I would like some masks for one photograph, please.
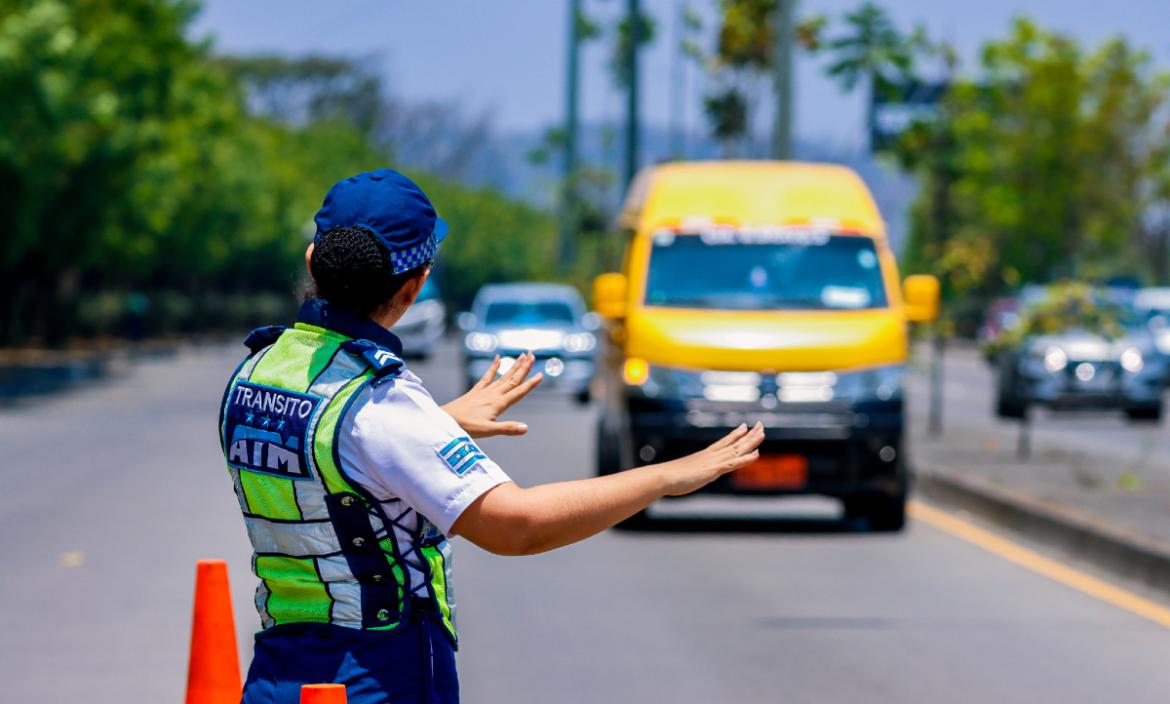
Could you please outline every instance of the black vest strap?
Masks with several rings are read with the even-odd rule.
[[[404,361],[388,348],[367,339],[355,339],[344,342],[341,346],[344,351],[362,358],[374,371],[373,378],[371,384],[376,386],[397,376],[404,366]]]
[[[254,354],[265,347],[275,343],[277,339],[287,328],[284,326],[274,325],[257,328],[252,331],[246,339],[244,343],[250,350]]]

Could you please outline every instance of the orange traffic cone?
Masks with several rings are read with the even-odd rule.
[[[302,686],[300,704],[347,704],[346,687],[340,684],[312,684]]]
[[[242,696],[242,688],[234,623],[226,563],[221,560],[199,560],[197,566],[193,618],[186,697],[185,704],[239,704]]]

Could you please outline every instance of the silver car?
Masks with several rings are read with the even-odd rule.
[[[1140,317],[1144,318],[1147,326],[1153,336],[1156,349],[1164,356],[1170,357],[1170,288],[1161,287],[1143,289],[1137,292],[1134,299],[1134,305]]]
[[[545,373],[542,388],[571,394],[582,404],[590,400],[590,385],[596,368],[597,330],[600,322],[596,315],[587,311],[579,293],[570,286],[538,283],[516,283],[485,286],[478,292],[470,312],[460,314],[458,322],[464,333],[465,372],[468,387],[484,374],[497,353],[502,357],[501,373],[507,370],[520,354],[531,350],[536,356],[536,370]]]
[[[1023,418],[1029,406],[1037,405],[1055,409],[1114,409],[1123,411],[1130,420],[1159,422],[1163,411],[1163,390],[1168,371],[1167,358],[1158,352],[1153,335],[1140,321],[1129,306],[1118,303],[1100,302],[1101,307],[1111,307],[1110,314],[1121,324],[1122,334],[1111,336],[1077,327],[1024,337],[1019,344],[1000,352],[997,362],[999,372],[996,414],[1004,418]]]
[[[439,289],[432,279],[428,279],[418,297],[392,329],[402,342],[405,356],[416,359],[426,359],[432,354],[435,346],[446,332],[446,309],[439,296]]]

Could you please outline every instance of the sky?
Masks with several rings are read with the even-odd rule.
[[[563,120],[567,0],[204,0],[204,10],[193,29],[195,37],[212,36],[219,52],[337,53],[364,58],[386,77],[389,92],[405,100],[452,100],[472,115],[487,111],[497,131],[537,131]],[[954,42],[969,66],[983,41],[1004,34],[1012,17],[1022,14],[1092,44],[1119,33],[1151,53],[1160,65],[1170,69],[1170,0],[923,0],[888,0],[884,4],[902,28],[922,22],[933,36]],[[863,96],[844,94],[823,75],[820,61],[804,57],[797,62],[795,128],[797,138],[847,149],[863,144]],[[642,112],[645,123],[665,127],[671,124],[674,16],[680,0],[643,0],[643,6],[658,19],[658,39],[642,56]],[[618,121],[623,113],[623,97],[614,90],[607,67],[609,42],[597,42],[586,47],[582,67],[582,109],[584,121]],[[700,100],[705,85],[699,71],[692,68],[687,74],[680,125],[687,130],[703,129]],[[822,12],[833,17],[856,6],[860,0],[799,0],[799,16]],[[582,0],[586,8],[598,18],[614,17],[625,8],[622,0]],[[690,0],[710,19],[718,0]],[[766,105],[756,112],[761,131],[770,111]]]

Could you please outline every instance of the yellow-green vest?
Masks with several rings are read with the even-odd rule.
[[[455,632],[449,592],[449,549],[443,536],[421,536],[411,546],[398,545],[393,522],[401,514],[348,478],[340,462],[338,447],[342,420],[362,389],[370,384],[393,383],[403,362],[389,350],[367,340],[356,340],[325,328],[299,323],[291,329],[264,328],[254,332],[248,343],[254,350],[234,374],[225,393],[220,418],[221,444],[254,550],[253,571],[260,580],[255,600],[264,629],[291,623],[325,623],[356,629],[386,632],[399,626],[415,609],[437,613],[454,642]],[[410,584],[410,564],[427,577],[426,599],[410,598],[420,585]]]

